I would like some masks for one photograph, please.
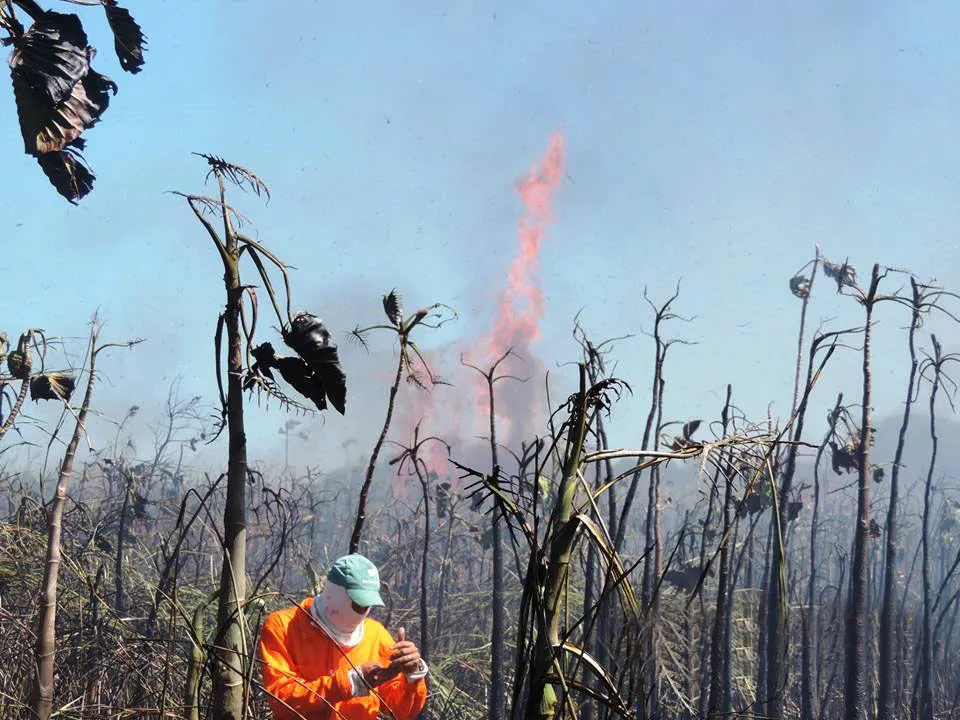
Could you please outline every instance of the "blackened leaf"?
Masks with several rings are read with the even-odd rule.
[[[86,165],[82,156],[71,148],[66,148],[61,151],[48,153],[37,156],[37,160],[42,169],[58,192],[69,201],[74,204],[88,194],[93,188],[95,176]]]
[[[40,15],[26,33],[14,40],[15,47],[9,59],[15,97],[25,152],[36,157],[42,169],[59,193],[74,204],[92,190],[95,177],[77,151],[83,148],[82,133],[97,123],[109,104],[110,95],[117,90],[113,81],[89,68],[96,51],[88,45],[87,37],[77,15],[48,11]]]
[[[345,414],[346,386],[346,377],[340,365],[337,348],[330,340],[330,334],[318,317],[309,313],[302,311],[295,314],[289,328],[283,328],[282,335],[285,343],[303,359],[322,384],[326,396],[338,412]]]
[[[702,422],[701,420],[693,420],[685,423],[682,429],[682,434],[684,439],[690,440],[692,436],[698,429]]]
[[[57,151],[79,138],[82,133],[96,124],[109,105],[110,93],[116,94],[117,87],[109,78],[91,69],[83,80],[75,86],[72,95],[58,106],[43,126],[38,122],[32,145],[40,153]],[[27,152],[31,153],[31,140],[24,136]]]
[[[803,508],[803,501],[793,501],[788,504],[787,509],[788,510],[787,517],[788,522],[793,522],[798,517],[800,512]]]
[[[304,311],[300,311],[295,314],[291,322],[291,327],[282,331],[283,341],[309,364],[313,364],[317,351],[323,348],[333,346],[330,339],[330,334],[319,317]]]
[[[402,321],[403,315],[401,305],[400,298],[396,290],[391,290],[391,292],[383,296],[383,307],[388,318],[393,325],[399,327]]]
[[[88,72],[92,55],[83,27],[77,15],[46,11],[15,43],[15,48],[8,61],[13,76],[20,79],[50,107],[54,107],[70,96],[74,87]]]
[[[14,350],[8,354],[6,359],[9,373],[12,377],[19,379],[28,379],[30,368],[26,361],[25,354],[19,350]]]
[[[31,399],[35,401],[42,400],[69,400],[75,388],[76,382],[73,376],[63,373],[43,373],[31,378],[30,383]]]
[[[255,358],[254,371],[258,371],[268,378],[272,380],[274,379],[270,368],[275,366],[277,357],[274,349],[271,343],[265,342],[251,350],[251,355]]]
[[[298,357],[277,357],[275,366],[285,381],[290,385],[301,395],[313,401],[319,410],[323,410],[327,407],[324,388],[318,377],[313,373],[305,361]]]
[[[115,0],[104,0],[104,6],[109,24],[114,36],[116,53],[121,66],[126,71],[132,74],[139,73],[144,63],[144,50],[147,43],[140,26],[126,9],[118,6]]]
[[[319,350],[319,362],[314,363],[311,367],[322,384],[326,395],[332,405],[341,415],[345,415],[346,389],[346,378],[339,363],[338,352],[334,346]]]

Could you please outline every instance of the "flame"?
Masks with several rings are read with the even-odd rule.
[[[540,336],[540,325],[544,310],[543,294],[536,277],[541,246],[548,227],[553,220],[552,203],[553,196],[564,175],[564,138],[560,132],[551,135],[545,154],[516,185],[524,207],[524,213],[518,224],[518,251],[507,270],[507,284],[500,298],[496,321],[479,354],[484,358],[485,365],[474,363],[486,370],[510,349],[529,363],[533,359],[529,348]],[[527,382],[536,384],[519,391],[512,389],[510,397],[519,402],[506,403],[512,412],[503,413],[504,402],[497,404],[498,432],[501,438],[516,439],[537,421],[540,391],[537,378],[531,377]],[[483,417],[483,428],[489,424],[489,399],[486,381],[480,377],[476,387],[478,415]]]
[[[555,133],[549,140],[548,149],[543,157],[518,184],[517,190],[522,200],[525,212],[518,225],[519,252],[509,266],[507,277],[507,285],[500,300],[497,318],[486,349],[487,358],[492,362],[511,347],[520,353],[539,337],[539,324],[543,314],[543,294],[535,279],[541,245],[548,225],[553,219],[551,203],[553,193],[564,175],[564,141],[561,133]]]
[[[515,374],[530,377],[523,385],[512,379],[496,383],[496,416],[498,442],[517,442],[531,433],[541,419],[545,404],[542,387],[536,371],[543,366],[529,350],[540,335],[539,327],[544,313],[544,300],[537,276],[540,249],[553,218],[552,199],[564,175],[564,137],[556,132],[549,139],[545,153],[515,185],[524,209],[517,228],[518,250],[507,269],[506,284],[499,298],[496,319],[489,333],[462,349],[465,361],[485,371],[511,348],[524,362],[509,360],[499,367],[498,374],[514,374],[510,367],[519,368]],[[463,393],[453,393],[450,388],[436,388],[426,393],[413,388],[400,401],[400,426],[410,428],[403,436],[404,442],[412,439],[414,426],[419,422],[421,439],[433,434],[451,442],[453,455],[462,459],[464,452],[490,455],[478,438],[489,435],[489,399],[486,379],[476,372],[460,367],[455,357],[455,347],[424,353],[432,367],[445,366],[457,374],[467,373],[474,377]],[[428,471],[449,479],[451,472],[445,447],[439,442],[429,442],[422,448],[421,457]]]

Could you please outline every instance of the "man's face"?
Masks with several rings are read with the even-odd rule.
[[[369,610],[369,606],[363,606],[359,605],[355,602],[351,601],[351,605],[353,610],[357,613],[361,615],[365,615]]]

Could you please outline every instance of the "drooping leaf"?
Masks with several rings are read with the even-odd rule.
[[[116,86],[111,79],[92,70],[90,66],[96,51],[88,45],[87,37],[77,15],[47,11],[42,14],[27,31],[13,40],[14,49],[9,58],[9,64],[25,152],[36,157],[44,173],[62,196],[74,204],[92,190],[95,177],[79,153],[83,146],[82,133],[96,124],[109,105],[110,95],[116,93]]]
[[[302,358],[319,381],[328,400],[340,414],[344,414],[346,397],[346,377],[340,365],[337,347],[330,339],[330,334],[319,318],[305,311],[300,311],[294,315],[290,327],[282,330],[283,341]]]
[[[303,358],[294,356],[283,356],[276,353],[271,343],[265,341],[251,352],[256,361],[253,370],[273,380],[271,368],[278,370],[283,380],[302,396],[312,401],[319,410],[326,410],[328,401],[343,415],[345,407],[345,388],[342,383],[340,387],[327,385],[326,378],[314,370]]]
[[[52,109],[72,94],[74,87],[88,72],[92,58],[86,34],[77,15],[47,11],[21,36],[14,40],[14,49],[8,61],[13,77],[18,78]]]
[[[128,10],[116,4],[116,0],[103,0],[108,22],[114,36],[116,54],[123,70],[132,74],[139,73],[144,63],[144,52],[146,45],[146,39],[139,25],[134,19]]]
[[[689,421],[683,425],[682,432],[684,439],[690,440],[702,423],[702,420],[697,420]]]
[[[111,94],[116,94],[117,86],[110,78],[91,69],[67,98],[50,112],[29,100],[29,91],[23,88],[18,80],[14,78],[14,87],[21,113],[21,129],[24,135],[25,149],[29,154],[41,154],[59,151],[79,139],[82,133],[96,124],[109,105]]]
[[[35,401],[44,400],[61,400],[68,401],[75,390],[76,382],[74,377],[65,373],[50,372],[34,376],[30,381],[30,389],[31,399]]]
[[[299,394],[313,402],[319,410],[325,410],[327,406],[323,383],[311,370],[305,361],[298,357],[290,356],[277,356],[276,367],[283,379],[296,390]]]
[[[86,196],[93,188],[95,176],[86,164],[80,153],[69,147],[61,151],[47,153],[37,156],[37,160],[41,168],[57,191],[70,202],[75,204],[80,199]]]
[[[271,380],[274,380],[271,370],[276,361],[276,354],[272,344],[268,342],[264,342],[252,350],[251,353],[255,360],[255,362],[252,369],[254,373],[260,373]]]

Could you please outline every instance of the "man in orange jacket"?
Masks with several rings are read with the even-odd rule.
[[[324,588],[315,598],[307,598],[298,605],[271,613],[264,621],[259,647],[262,663],[263,683],[276,720],[375,720],[380,715],[388,715],[398,720],[412,720],[424,707],[427,694],[425,679],[428,669],[415,644],[405,638],[404,628],[399,628],[397,643],[382,624],[367,616],[372,606],[382,606],[379,574],[375,565],[363,555],[353,554],[339,558],[329,570]]]

